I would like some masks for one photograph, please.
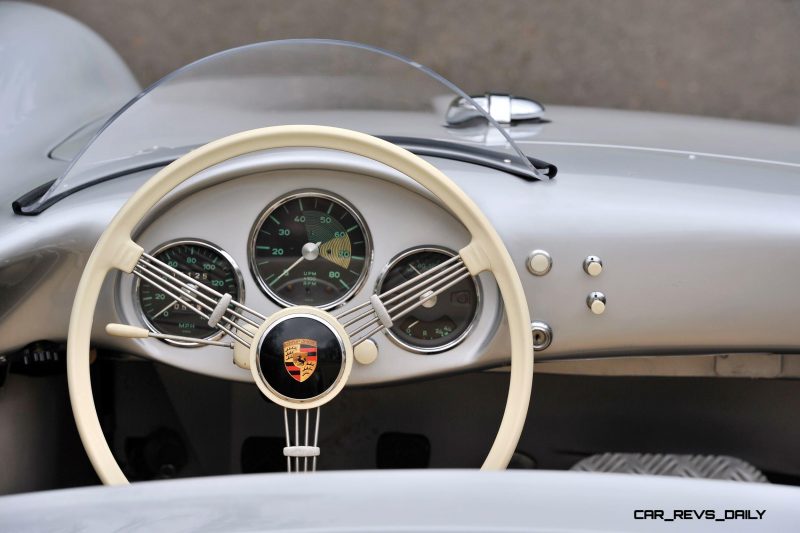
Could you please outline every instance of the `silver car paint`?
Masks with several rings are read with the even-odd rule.
[[[39,185],[55,178],[64,171],[64,162],[50,160],[47,155],[58,143],[86,124],[111,113],[137,94],[140,89],[128,68],[112,48],[100,37],[82,24],[56,11],[31,4],[16,2],[0,2],[0,134],[0,203],[5,206],[22,194]],[[9,210],[2,209],[4,222]]]
[[[0,523],[16,532],[54,531],[262,531],[342,532],[347,531],[417,532],[555,532],[740,531],[797,531],[800,527],[797,505],[800,489],[785,486],[636,475],[541,471],[486,472],[451,470],[330,472],[307,475],[275,474],[202,478],[139,483],[122,487],[91,487],[0,498]],[[666,521],[646,512],[660,509]]]

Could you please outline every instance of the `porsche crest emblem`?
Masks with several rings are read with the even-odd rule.
[[[284,361],[287,372],[298,382],[303,382],[313,375],[317,366],[317,342],[310,339],[300,338],[283,342]]]

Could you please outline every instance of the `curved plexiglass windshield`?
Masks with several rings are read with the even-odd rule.
[[[535,174],[536,170],[504,131],[456,86],[419,64],[385,51],[354,43],[322,40],[290,40],[255,44],[223,52],[195,62],[169,75],[143,92],[110,119],[43,196],[26,207],[25,211],[36,211],[77,189],[134,171],[166,164],[198,145],[241,131],[273,125],[310,124],[347,128],[386,138],[409,138],[445,141],[489,150],[501,156],[507,162],[526,167]],[[464,127],[448,127],[445,120],[448,107],[459,97],[462,104],[477,108],[485,118]]]

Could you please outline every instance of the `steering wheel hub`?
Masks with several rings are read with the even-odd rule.
[[[300,306],[286,309],[273,315],[258,331],[254,337],[258,340],[251,345],[251,372],[261,391],[271,400],[283,406],[298,409],[317,407],[329,401],[340,391],[350,371],[352,364],[352,349],[347,335],[337,320],[330,314],[311,307]]]

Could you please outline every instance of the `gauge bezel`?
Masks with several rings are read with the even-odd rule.
[[[401,339],[392,332],[390,327],[384,330],[385,334],[389,337],[392,342],[409,351],[417,354],[430,355],[448,351],[463,342],[474,329],[481,313],[483,300],[482,293],[482,285],[480,279],[475,276],[469,276],[474,285],[477,300],[474,314],[465,330],[457,337],[442,346],[426,347],[415,345]],[[405,250],[391,259],[381,272],[375,286],[375,293],[379,294],[386,276],[399,262],[413,254],[421,252],[438,252],[453,257],[457,256],[458,252],[442,246],[434,245],[422,245]]]
[[[346,304],[366,283],[373,261],[372,237],[368,226],[359,211],[349,202],[340,196],[325,190],[315,189],[302,189],[285,194],[270,202],[261,212],[252,226],[248,240],[248,247],[247,251],[251,274],[262,292],[275,303],[282,307],[287,308],[306,304],[297,304],[284,299],[275,294],[263,280],[258,270],[255,252],[256,240],[259,230],[271,214],[282,205],[298,198],[317,197],[336,202],[346,209],[358,224],[364,234],[365,254],[364,268],[356,282],[342,296],[330,303],[313,307],[326,311],[333,310]]]
[[[181,245],[187,245],[202,246],[210,249],[217,253],[232,266],[239,293],[237,300],[244,305],[245,301],[245,288],[243,275],[237,263],[230,254],[220,247],[208,241],[200,239],[175,239],[161,244],[148,253],[154,257],[159,254],[173,247]],[[133,286],[133,297],[135,309],[140,319],[149,330],[155,333],[163,333],[150,322],[141,306],[139,295],[139,290],[141,282],[140,278],[136,277]],[[206,345],[198,342],[191,342],[179,341],[171,339],[158,339],[173,346],[192,348]],[[219,331],[209,336],[201,338],[201,340],[218,340],[226,335],[224,331]]]

